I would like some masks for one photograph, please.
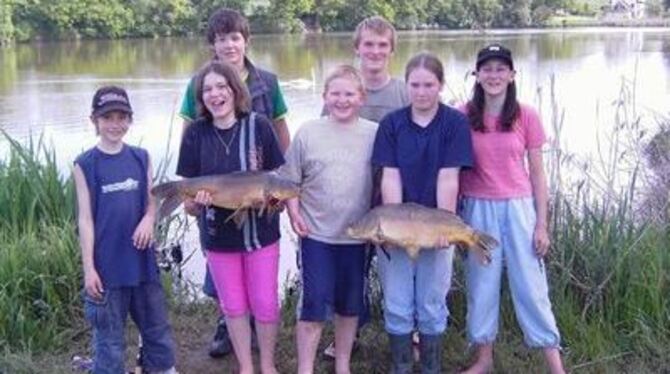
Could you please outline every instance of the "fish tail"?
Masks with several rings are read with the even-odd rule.
[[[499,243],[495,238],[488,234],[480,231],[476,231],[475,234],[475,242],[471,248],[477,255],[482,263],[487,264],[491,263],[491,251],[497,247]]]
[[[174,211],[182,202],[183,198],[179,191],[179,182],[166,182],[152,188],[151,193],[157,198],[162,200],[158,213],[158,221],[166,217]]]

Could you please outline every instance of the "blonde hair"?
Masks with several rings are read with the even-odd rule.
[[[350,65],[339,65],[330,72],[326,78],[324,84],[324,94],[328,92],[329,85],[332,81],[339,78],[343,78],[348,79],[352,81],[357,85],[361,95],[365,96],[366,92],[364,88],[362,77],[356,68]]]
[[[379,35],[386,33],[387,31],[391,33],[390,37],[391,51],[394,51],[397,37],[396,34],[396,30],[392,24],[384,18],[380,16],[371,16],[361,21],[357,26],[355,30],[353,38],[354,42],[354,47],[357,48],[361,40],[361,35],[364,30],[369,30]]]

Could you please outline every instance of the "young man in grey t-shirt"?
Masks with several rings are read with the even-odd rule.
[[[404,82],[391,76],[389,69],[389,63],[395,49],[396,41],[396,31],[393,25],[385,19],[379,16],[374,16],[362,20],[357,26],[353,37],[355,54],[360,62],[360,71],[366,91],[366,99],[360,111],[360,117],[375,122],[379,123],[385,115],[404,106],[409,105],[409,101]],[[375,183],[371,201],[372,205],[378,200],[379,190],[378,186],[379,176],[377,171],[373,171]],[[333,341],[324,351],[325,357],[334,358],[335,353]],[[359,328],[368,322],[369,317],[366,312],[359,320]],[[324,107],[323,114],[327,114]]]

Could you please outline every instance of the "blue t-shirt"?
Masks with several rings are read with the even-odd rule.
[[[285,162],[270,122],[266,117],[253,113],[239,119],[232,128],[224,130],[215,128],[212,123],[205,119],[199,119],[187,127],[182,139],[176,174],[186,178],[233,173],[239,171],[274,170]],[[216,251],[252,251],[276,242],[279,238],[279,215],[259,216],[258,210],[250,210],[242,227],[238,228],[234,221],[227,218],[235,211],[212,206],[205,209],[198,218],[201,242],[206,249]]]
[[[436,189],[439,170],[443,168],[471,167],[473,163],[472,148],[469,124],[467,118],[460,112],[443,104],[439,104],[438,111],[428,126],[422,127],[413,122],[411,118],[411,107],[405,107],[390,113],[381,120],[376,136],[372,158],[373,166],[398,168],[401,174],[403,202],[414,202],[430,207],[437,207]]]
[[[94,229],[94,265],[105,288],[113,288],[138,285],[144,282],[159,281],[159,270],[157,266],[153,246],[139,251],[133,244],[132,235],[145,213],[148,199],[147,180],[148,155],[146,150],[136,147],[125,145],[118,154],[107,154],[95,147],[79,155],[74,163],[81,167],[89,190]]]

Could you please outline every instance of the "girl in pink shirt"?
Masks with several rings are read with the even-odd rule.
[[[560,352],[560,337],[551,307],[543,258],[548,252],[550,242],[547,229],[547,207],[548,195],[541,150],[545,137],[539,117],[531,107],[519,103],[516,97],[515,74],[511,52],[502,45],[494,44],[481,49],[477,55],[473,98],[463,108],[471,123],[474,160],[473,168],[462,172],[460,184],[463,207],[463,218],[473,227],[493,235],[501,244],[493,253],[492,264],[483,267],[472,255],[468,258],[466,267],[468,297],[467,332],[469,341],[477,347],[476,362],[464,373],[487,373],[493,370],[493,345],[498,331],[501,278],[505,266],[516,315],[528,346],[542,349],[550,373],[564,373]]]

